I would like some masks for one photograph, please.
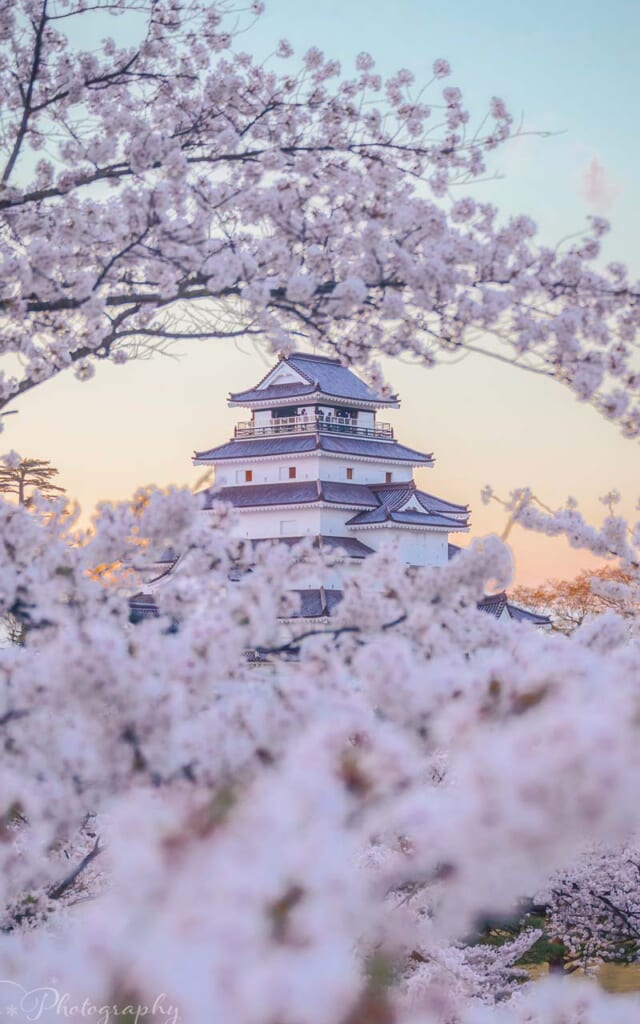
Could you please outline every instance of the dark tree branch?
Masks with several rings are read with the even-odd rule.
[[[44,30],[47,22],[47,0],[43,0],[40,18],[36,27],[34,24],[35,36],[32,65],[28,84],[24,98],[23,111],[21,121],[13,148],[1,179],[3,186],[8,181],[17,160],[28,129],[29,120],[33,111],[31,104],[33,92],[38,75],[40,66]]]
[[[308,630],[298,635],[282,645],[270,647],[262,646],[255,648],[255,652],[259,656],[277,655],[286,653],[295,654],[299,652],[300,645],[303,641],[312,637],[327,636],[337,640],[340,636],[348,634],[360,634],[364,632],[363,628],[359,626],[343,626],[332,629],[324,629]],[[379,627],[382,632],[393,629],[407,620],[407,614],[403,613],[395,619],[388,622]]]
[[[4,726],[10,722],[27,717],[31,713],[27,710],[11,709],[0,716],[0,727]]]
[[[94,859],[102,852],[103,848],[99,845],[100,841],[98,836],[91,850],[69,874],[59,882],[54,885],[48,890],[48,894],[51,899],[56,900],[60,899],[71,887]]]

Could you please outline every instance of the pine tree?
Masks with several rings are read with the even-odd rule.
[[[51,482],[58,474],[58,470],[50,465],[49,461],[30,458],[23,458],[14,461],[7,458],[0,466],[0,492],[16,495],[19,504],[28,506],[32,500],[36,491],[44,497],[50,499],[65,493],[65,489]]]

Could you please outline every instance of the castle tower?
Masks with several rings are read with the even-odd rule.
[[[380,411],[399,407],[397,396],[378,395],[338,360],[299,352],[282,358],[253,388],[229,396],[229,406],[251,409],[251,419],[238,423],[230,442],[193,455],[195,465],[215,466],[215,485],[202,495],[205,512],[217,498],[232,503],[239,512],[239,534],[255,544],[270,540],[293,544],[305,538],[332,554],[331,565],[320,578],[309,578],[301,591],[298,617],[325,621],[342,597],[341,586],[345,572],[356,571],[362,560],[389,541],[395,541],[402,559],[410,566],[443,566],[459,549],[448,541],[451,533],[468,532],[469,508],[418,489],[412,477],[415,467],[433,467],[433,456],[397,443],[391,425],[377,420]],[[180,559],[170,551],[148,566],[150,577],[144,591],[130,598],[132,623],[157,613],[153,593],[172,574]],[[497,618],[528,622],[549,629],[551,620],[513,605],[503,593],[486,597],[477,607]]]
[[[468,507],[438,498],[415,487],[413,468],[433,466],[433,457],[397,443],[391,425],[378,421],[378,412],[399,407],[398,397],[377,394],[335,358],[298,353],[282,358],[253,388],[230,395],[229,406],[251,409],[251,419],[237,424],[232,441],[194,455],[194,464],[215,466],[215,485],[205,495],[205,509],[215,498],[231,502],[240,513],[240,535],[255,542],[274,538],[290,543],[309,536],[322,548],[339,549],[349,562],[357,562],[389,540],[396,540],[401,556],[409,565],[444,565],[448,559],[450,533],[468,530]],[[306,594],[307,610],[323,601]],[[339,584],[330,580],[326,592]]]

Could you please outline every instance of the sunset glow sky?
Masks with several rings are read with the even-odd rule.
[[[515,4],[510,0],[396,0],[392,5],[376,0],[268,0],[267,13],[243,39],[241,46],[266,58],[284,35],[300,53],[314,44],[341,61],[349,73],[358,51],[371,51],[383,75],[408,66],[419,80],[428,80],[434,58],[446,57],[454,68],[449,84],[460,85],[473,117],[480,119],[491,96],[501,96],[517,119],[522,112],[526,129],[556,133],[547,139],[531,133],[503,148],[493,168],[504,177],[475,189],[507,213],[522,212],[534,216],[547,243],[582,229],[589,213],[605,214],[614,224],[606,246],[606,258],[629,261],[637,275],[640,216],[632,182],[640,159],[636,107],[639,89],[640,4],[635,0],[570,0]],[[388,379],[403,400],[400,411],[388,414],[402,443],[436,454],[436,468],[419,472],[417,479],[428,491],[472,506],[473,537],[503,529],[504,517],[498,506],[483,507],[479,491],[489,482],[499,494],[526,484],[551,506],[573,495],[590,518],[599,519],[604,511],[597,498],[614,486],[624,494],[626,511],[632,510],[638,495],[638,444],[625,440],[590,407],[578,404],[561,386],[474,355],[459,364],[426,371],[400,363],[384,364]],[[60,469],[60,481],[88,513],[99,499],[126,499],[139,484],[193,483],[198,474],[189,461],[193,452],[226,441],[242,412],[226,409],[226,395],[255,383],[274,359],[248,342],[213,341],[178,345],[179,360],[162,357],[123,366],[100,366],[95,379],[82,385],[69,373],[43,385],[18,403],[19,415],[6,418],[2,448],[49,460]],[[515,530],[511,537],[519,583],[571,575],[593,560],[562,543]]]

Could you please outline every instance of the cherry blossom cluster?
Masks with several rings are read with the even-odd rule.
[[[211,1020],[266,1024],[637,1024],[638,998],[611,997],[590,983],[529,981],[519,962],[540,934],[527,928],[500,947],[481,941],[487,920],[511,919],[525,903],[543,892],[558,936],[581,961],[636,956],[636,838],[640,830],[640,645],[626,610],[637,605],[639,527],[624,522],[610,493],[603,527],[590,528],[575,506],[546,510],[523,488],[508,503],[512,519],[620,560],[631,588],[609,595],[622,614],[603,614],[566,637],[496,620],[476,608],[485,594],[510,583],[510,552],[496,537],[477,541],[444,568],[407,569],[393,549],[380,550],[344,580],[344,598],[329,622],[303,625],[295,595],[310,574],[331,570],[335,553],[242,541],[231,508],[175,488],[140,490],[129,503],[101,503],[88,530],[64,499],[0,505],[0,615],[21,623],[17,641],[0,647],[0,1012],[33,1020],[35,991],[65,993],[65,1006],[115,1007],[112,1019],[126,1019],[126,1006],[176,1007],[184,1024]],[[478,332],[493,334],[508,356],[556,377],[635,436],[640,423],[633,355],[639,294],[619,265],[594,270],[605,222],[597,220],[571,250],[542,248],[527,217],[501,221],[495,209],[466,194],[513,128],[504,102],[493,98],[485,128],[474,130],[445,60],[435,60],[429,87],[419,91],[405,69],[383,82],[369,54],[360,54],[351,79],[314,47],[298,59],[286,41],[260,66],[239,48],[240,31],[263,7],[171,0],[1,0],[0,350],[8,363],[0,382],[1,405],[69,366],[86,380],[99,358],[123,359],[138,346],[184,337],[257,334],[279,351],[312,339],[376,374],[375,355],[409,353],[424,363],[478,346]],[[145,586],[168,548],[177,560],[154,590],[157,614],[132,624],[130,598]],[[113,35],[89,51],[77,42],[89,16],[113,25]],[[41,998],[39,1020],[60,1020],[60,1004]]]
[[[351,78],[315,47],[298,57],[285,39],[268,62],[258,65],[239,45],[248,21],[261,13],[261,3],[239,10],[226,0],[94,0],[4,0],[1,5],[0,213],[4,227],[0,241],[0,353],[6,357],[0,377],[0,406],[72,364],[81,381],[92,375],[97,358],[125,359],[131,352],[178,338],[257,334],[279,352],[308,339],[365,368],[376,352],[405,353],[425,364],[478,348],[538,370],[567,384],[581,400],[589,400],[633,437],[640,429],[634,348],[639,290],[619,263],[596,270],[605,221],[594,217],[579,242],[554,248],[539,244],[530,217],[499,218],[497,209],[470,194],[494,149],[507,143],[514,130],[506,104],[495,96],[475,129],[458,87],[440,84],[451,72],[446,60],[434,61],[432,79],[421,87],[406,68],[384,81],[370,55],[360,54]],[[112,33],[90,50],[79,45],[89,18]]]
[[[599,526],[589,523],[582,514],[575,498],[569,496],[561,507],[554,509],[545,504],[528,488],[515,488],[506,499],[499,498],[488,485],[482,492],[483,502],[498,501],[508,514],[508,522],[502,536],[506,539],[514,525],[553,537],[563,536],[572,547],[585,550],[610,562],[622,570],[619,580],[594,577],[591,581],[592,592],[603,599],[619,615],[636,624],[640,613],[640,521],[630,522],[616,510],[622,496],[615,490],[607,492],[599,499],[608,511]]]
[[[408,570],[389,549],[372,556],[345,584],[345,598],[331,623],[311,629],[296,625],[293,592],[307,573],[325,566],[325,556],[310,546],[259,545],[256,552],[234,536],[234,513],[221,503],[204,513],[199,499],[187,492],[144,490],[129,503],[101,505],[89,530],[78,529],[76,514],[60,501],[2,508],[1,610],[23,617],[25,642],[0,651],[0,727],[3,743],[1,973],[29,991],[51,978],[76,1001],[151,1003],[165,991],[186,1022],[201,1020],[204,1005],[214,1016],[243,1022],[367,1020],[375,1012],[392,1022],[468,1020],[543,1021],[549,1007],[563,1019],[580,1024],[574,991],[528,982],[517,962],[539,935],[530,930],[498,948],[471,942],[483,919],[512,914],[519,903],[576,867],[587,843],[624,843],[630,828],[640,828],[636,794],[640,767],[637,691],[640,652],[621,619],[589,624],[569,638],[541,633],[526,624],[505,626],[475,608],[487,588],[509,583],[510,553],[497,539],[488,538],[440,569]],[[181,554],[174,570],[156,591],[159,615],[131,626],[128,601],[158,551],[168,544]],[[600,1024],[628,1011],[588,988],[578,1003]],[[296,658],[281,632],[284,618],[296,638]],[[564,928],[579,943],[582,924],[566,917]]]
[[[543,896],[548,906],[551,932],[563,936],[570,956],[587,969],[602,961],[635,962],[638,958],[640,935],[640,856],[636,840],[632,839],[627,843],[614,849],[604,846],[586,851],[568,870],[551,879]]]

